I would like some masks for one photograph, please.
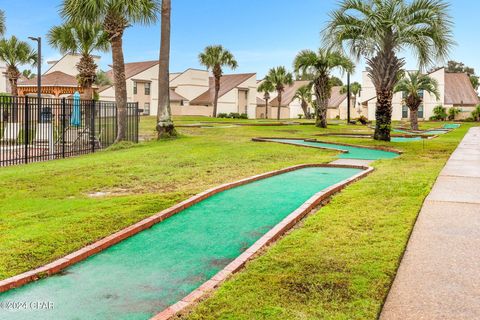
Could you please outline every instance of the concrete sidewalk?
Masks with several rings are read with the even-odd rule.
[[[480,126],[470,130],[447,163],[426,200],[420,213],[393,285],[379,319],[385,320],[400,319],[404,320],[413,319],[480,319]]]

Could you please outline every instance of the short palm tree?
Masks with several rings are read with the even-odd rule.
[[[418,71],[413,72],[409,72],[402,78],[398,82],[394,88],[394,93],[402,92],[405,98],[404,101],[410,111],[411,130],[418,130],[418,110],[423,101],[423,93],[426,92],[435,96],[437,100],[441,97],[438,88],[438,81]]]
[[[92,51],[101,51],[106,52],[109,48],[109,44],[107,34],[103,31],[103,27],[98,24],[75,24],[70,23],[52,27],[47,36],[50,45],[55,48],[60,50],[64,54],[80,54],[81,56],[79,63],[76,66],[78,73],[77,79],[80,87],[85,88],[85,95],[86,99],[92,99],[93,95],[92,87],[96,80],[97,72],[97,66],[92,55]]]
[[[217,108],[218,98],[220,87],[220,80],[223,73],[222,67],[228,67],[232,69],[232,70],[237,68],[238,64],[234,57],[232,53],[220,45],[216,45],[212,46],[207,46],[202,53],[199,54],[199,60],[200,64],[204,66],[208,69],[212,71],[215,81],[215,91],[213,105],[213,117],[217,117]]]
[[[125,73],[125,66],[123,50],[123,35],[125,30],[132,24],[151,24],[157,21],[157,15],[159,11],[159,5],[157,0],[63,0],[61,8],[61,16],[69,23],[79,24],[81,23],[98,24],[102,25],[104,30],[108,36],[112,51],[112,56],[115,91],[115,98],[118,112],[117,121],[118,127],[117,136],[115,142],[119,142],[125,140],[127,127],[127,93]]]
[[[35,65],[37,62],[37,56],[36,51],[32,49],[30,45],[27,42],[21,41],[14,36],[9,39],[0,39],[0,60],[2,60],[6,63],[7,69],[6,74],[10,84],[11,92],[11,96],[17,96],[17,81],[22,75],[18,68],[21,65],[28,65],[26,64]]]
[[[273,92],[275,89],[272,83],[268,81],[264,81],[258,86],[257,91],[262,93],[264,94],[265,106],[265,119],[268,119],[268,103],[270,99],[270,92]]]
[[[171,15],[171,0],[162,0],[161,13],[161,36],[160,43],[159,66],[158,97],[157,126],[156,126],[158,138],[169,138],[177,135],[172,118],[170,103],[169,71],[170,53],[170,37]]]
[[[292,85],[294,81],[292,73],[288,72],[284,66],[280,66],[275,68],[270,69],[264,81],[265,82],[270,83],[265,85],[272,86],[277,92],[277,120],[280,120],[282,101],[282,96],[286,86]]]
[[[26,69],[22,71],[23,78],[24,77],[28,79],[31,79],[36,77],[36,74],[34,73],[29,69]]]
[[[353,105],[355,109],[356,107],[358,95],[360,94],[362,88],[361,84],[357,82],[354,82],[350,84],[350,91],[351,97],[349,98],[353,101]],[[340,91],[341,94],[344,94],[348,93],[348,87],[347,85],[343,85]]]
[[[329,46],[339,49],[347,48],[358,59],[361,55],[366,58],[368,75],[372,81],[375,88],[377,97],[375,139],[390,141],[393,90],[402,72],[405,62],[404,58],[399,58],[398,54],[404,49],[412,49],[418,60],[420,69],[438,60],[444,60],[447,56],[453,43],[451,18],[448,14],[449,5],[444,0],[368,0],[364,1],[352,0],[342,0],[339,9],[331,13],[331,20],[324,32],[324,38]]]
[[[0,36],[3,36],[5,34],[6,28],[6,23],[5,14],[3,10],[0,10]]]
[[[297,89],[295,93],[294,98],[299,100],[301,102],[301,106],[304,113],[306,119],[310,119],[310,113],[308,109],[309,104],[311,104],[312,98],[312,90],[311,85],[305,85]]]
[[[304,50],[298,53],[294,61],[294,66],[296,74],[303,74],[307,73],[313,75],[312,83],[314,88],[317,101],[316,116],[316,127],[327,128],[327,114],[328,102],[331,96],[331,84],[330,77],[332,71],[337,70],[344,72],[354,72],[354,65],[352,61],[339,52],[321,48],[317,53],[311,50]]]

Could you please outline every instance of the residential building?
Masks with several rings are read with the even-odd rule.
[[[347,93],[342,93],[342,86],[333,86],[331,92],[331,96],[329,100],[327,112],[327,119],[337,119],[346,120],[348,117],[348,106]],[[360,96],[352,97],[350,101],[350,117],[352,120],[366,114],[363,115],[360,100]]]
[[[6,74],[7,68],[5,62],[4,62],[0,60],[0,93],[9,93],[10,89],[8,81]]]
[[[467,74],[463,73],[447,73],[444,67],[429,73],[429,76],[437,80],[440,96],[438,100],[432,95],[428,93],[421,93],[423,97],[423,103],[420,107],[419,112],[419,118],[427,120],[434,115],[433,110],[437,105],[441,105],[448,109],[455,107],[462,110],[456,119],[464,119],[470,116],[476,105],[480,103],[477,93],[471,83]],[[376,93],[372,82],[365,71],[363,74],[362,95],[362,107],[369,120],[375,120],[376,102]],[[410,113],[407,106],[404,103],[402,93],[397,93],[393,95],[392,112],[392,120],[405,120],[409,118]]]

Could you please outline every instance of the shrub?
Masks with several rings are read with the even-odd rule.
[[[248,115],[246,113],[242,113],[241,115],[240,113],[240,119],[248,119]]]
[[[357,118],[357,121],[361,123],[363,125],[367,125],[369,121],[368,120],[365,116],[361,115],[361,116]]]
[[[303,117],[303,115],[301,114],[296,115],[298,116],[298,119],[302,119]]]
[[[228,117],[227,113],[218,113],[217,116],[219,118],[228,118]]]
[[[455,119],[457,116],[461,111],[459,108],[453,107],[448,110],[448,120],[451,120],[449,121],[455,120]]]
[[[472,111],[471,117],[472,117],[474,121],[480,121],[480,105],[477,105],[474,111]]]
[[[431,118],[430,116],[430,120],[437,120],[442,121],[446,120],[447,116],[446,109],[444,106],[440,105],[437,105],[433,110],[434,115]]]

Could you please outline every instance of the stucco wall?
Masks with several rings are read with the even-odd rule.
[[[59,60],[55,63],[52,63],[49,68],[44,74],[49,74],[53,72],[58,71],[74,76],[76,76],[78,73],[76,66],[79,62],[81,57],[80,55],[73,55],[69,54],[64,56]],[[94,60],[97,65],[99,65],[100,58],[96,56],[94,56]]]
[[[209,74],[207,70],[188,69],[182,74],[175,76],[177,77],[172,76],[173,80],[170,81],[170,87],[174,89],[174,91],[184,97],[190,101],[199,96],[205,92],[209,89]]]

